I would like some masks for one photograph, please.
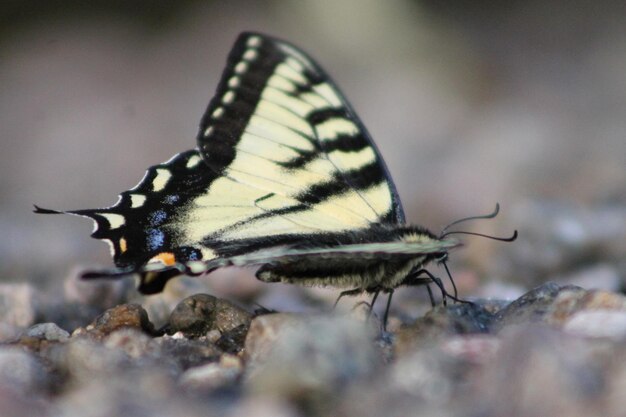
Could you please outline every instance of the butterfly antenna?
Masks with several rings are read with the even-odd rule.
[[[514,230],[513,236],[507,237],[500,237],[483,234],[479,233],[464,231],[453,231],[445,233],[440,236],[440,239],[453,234],[461,234],[478,236],[483,237],[494,240],[506,242],[512,242],[516,240],[518,236],[517,230]]]
[[[498,202],[496,205],[494,211],[488,214],[484,215],[472,216],[464,218],[454,221],[443,228],[440,238],[445,236],[448,229],[453,226],[457,224],[471,220],[484,219],[488,219],[495,218],[499,212],[500,207]]]

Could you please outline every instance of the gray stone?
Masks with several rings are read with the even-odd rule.
[[[172,337],[167,335],[156,339],[156,341],[160,347],[163,356],[167,357],[176,362],[179,367],[183,370],[208,363],[218,361],[222,353],[220,349],[214,345],[205,338],[192,339],[188,339],[184,337],[178,337],[183,333],[177,333]]]
[[[538,322],[546,322],[555,308],[555,304],[557,297],[566,295],[576,297],[583,295],[586,291],[580,287],[572,286],[561,286],[555,283],[549,282],[538,287],[528,292],[497,313],[495,325],[496,330],[509,325]]]
[[[611,338],[617,341],[626,341],[626,310],[622,311],[604,310],[587,310],[580,311],[572,315],[563,325],[563,330],[574,335],[586,337],[602,337]]]
[[[180,383],[184,388],[200,391],[208,391],[220,388],[231,386],[237,383],[243,372],[243,364],[240,358],[233,355],[226,354],[221,356],[219,362],[210,363],[190,368],[183,373],[180,378]]]
[[[182,331],[184,334],[192,336],[203,336],[212,330],[218,330],[223,333],[231,331],[240,326],[248,326],[252,317],[249,313],[226,300],[220,299],[207,294],[196,294],[183,300],[179,303],[171,314],[169,322],[171,332]]]
[[[279,313],[257,317],[253,320],[246,340],[247,386],[255,393],[266,393],[291,398],[297,398],[317,410],[324,410],[340,396],[340,392],[347,384],[371,374],[382,362],[379,354],[374,347],[373,335],[368,326],[354,320],[330,315],[308,316]]]
[[[478,303],[459,303],[449,306],[440,306],[433,309],[424,316],[417,319],[414,323],[400,328],[396,333],[396,341],[393,348],[397,356],[403,356],[419,348],[437,343],[443,338],[458,334],[487,333],[493,324],[495,317],[490,311],[494,307],[490,304],[486,309]]]
[[[47,374],[41,363],[31,354],[16,347],[0,347],[0,386],[10,389],[18,393],[22,393],[33,394],[44,389],[48,383]]]
[[[68,339],[70,335],[67,331],[63,330],[54,323],[41,323],[33,326],[26,330],[25,335],[29,337],[33,337],[47,340],[52,341],[63,341]]]

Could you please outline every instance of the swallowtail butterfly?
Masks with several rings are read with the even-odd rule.
[[[112,207],[62,212],[92,219],[95,223],[93,237],[110,243],[116,268],[84,272],[83,278],[114,277],[137,273],[140,278],[139,291],[147,294],[161,292],[168,280],[181,274],[198,275],[231,265],[260,267],[255,275],[262,281],[338,287],[346,294],[391,292],[401,285],[421,285],[439,281],[424,268],[429,262],[446,260],[449,249],[459,246],[459,241],[445,232],[438,236],[422,227],[407,225],[399,196],[381,156],[362,123],[334,83],[310,57],[289,43],[257,33],[242,33],[236,41],[215,94],[202,118],[195,148],[178,154],[163,163],[150,167],[138,185],[122,194]],[[36,207],[37,213],[62,213]]]

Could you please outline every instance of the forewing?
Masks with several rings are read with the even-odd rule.
[[[307,226],[333,231],[356,229],[376,223],[404,224],[404,215],[396,190],[379,153],[361,122],[332,81],[314,61],[292,45],[276,39],[253,33],[243,33],[236,42],[217,90],[202,120],[198,143],[203,158],[213,171],[227,179],[265,191],[267,197],[260,204],[269,212],[262,220],[247,219],[247,230],[259,234],[273,232],[273,220],[278,216],[293,222],[294,233],[301,233],[300,226],[307,231]],[[240,230],[233,233],[232,238],[254,237]],[[216,200],[219,193],[210,193]],[[296,204],[285,205],[285,200]]]

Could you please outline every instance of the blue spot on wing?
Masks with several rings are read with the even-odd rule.
[[[151,213],[149,221],[152,226],[158,226],[162,224],[167,218],[167,214],[165,211],[161,210],[154,211],[156,212]]]
[[[169,196],[165,197],[164,202],[171,205],[177,203],[180,197],[178,196],[180,195],[167,195]]]
[[[163,246],[165,238],[163,231],[156,229],[151,229],[147,231],[146,242],[149,250],[156,250]]]

